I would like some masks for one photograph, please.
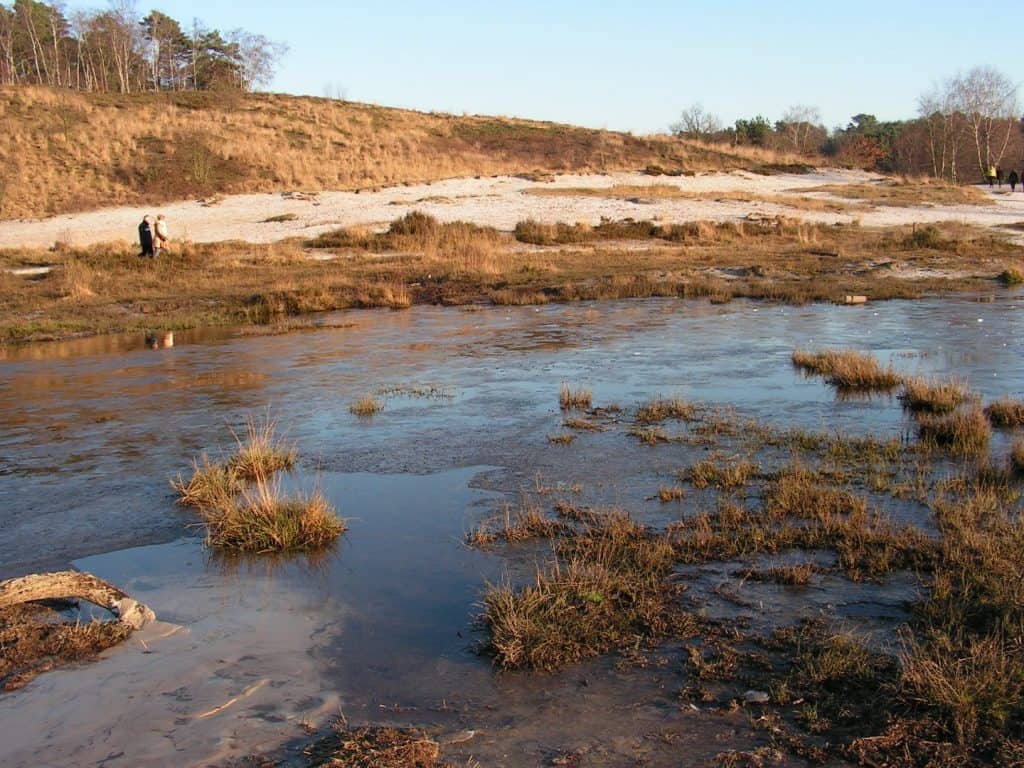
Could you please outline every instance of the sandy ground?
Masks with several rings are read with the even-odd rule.
[[[187,201],[149,207],[121,207],[34,220],[0,221],[0,247],[49,247],[58,242],[77,246],[134,239],[137,225],[144,214],[163,212],[169,220],[172,238],[203,242],[234,240],[267,243],[294,237],[310,237],[341,226],[380,227],[414,209],[444,220],[463,220],[511,231],[518,221],[530,218],[546,222],[598,222],[602,219],[647,219],[671,222],[702,220],[740,220],[753,213],[792,216],[823,223],[850,222],[856,217],[865,225],[882,226],[952,220],[983,226],[999,227],[1024,221],[1024,194],[992,194],[995,206],[956,206],[878,207],[871,211],[843,213],[805,211],[771,203],[706,199],[684,200],[630,201],[595,197],[524,195],[530,188],[610,187],[614,185],[671,185],[692,192],[743,191],[759,195],[791,194],[820,185],[861,183],[879,177],[856,171],[822,170],[810,174],[762,176],[744,172],[699,175],[694,177],[652,177],[637,173],[559,176],[554,182],[540,183],[511,177],[469,178],[359,192],[323,192],[304,200],[283,192],[229,196],[213,205]],[[296,217],[292,222],[262,223],[270,217],[292,214]],[[1018,242],[1024,242],[1024,233],[1015,233]],[[823,199],[829,195],[803,192]]]

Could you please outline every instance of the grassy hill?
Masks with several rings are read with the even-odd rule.
[[[669,137],[647,137],[511,118],[431,114],[318,98],[265,94],[190,92],[133,95],[89,94],[32,87],[0,88],[0,159],[0,218],[35,217],[120,204],[151,203],[216,194],[284,190],[355,189],[463,176],[568,171],[637,170],[653,165],[673,172],[750,167],[797,160],[755,151],[729,152]]]

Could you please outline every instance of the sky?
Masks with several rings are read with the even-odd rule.
[[[684,108],[697,102],[727,122],[760,114],[774,122],[793,104],[817,106],[826,126],[846,125],[852,115],[866,111],[883,120],[914,117],[918,96],[943,79],[981,64],[995,67],[1017,83],[1024,83],[1024,3],[1016,0],[958,2],[905,0],[710,2],[655,0],[523,0],[503,3],[462,0],[416,0],[249,2],[241,11],[237,0],[139,0],[140,16],[154,6],[189,26],[194,17],[221,31],[239,27],[290,45],[269,90],[318,96],[340,94],[351,100],[430,111],[517,116],[642,133],[664,132]],[[95,7],[101,3],[71,2],[70,7]]]

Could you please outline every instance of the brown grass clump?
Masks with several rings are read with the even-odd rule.
[[[827,519],[852,515],[863,519],[867,513],[867,504],[865,500],[845,490],[837,488],[826,482],[817,474],[801,464],[795,464],[779,472],[766,488],[764,502],[766,512],[775,519],[793,517],[803,519]]]
[[[178,495],[178,504],[195,507],[201,509],[207,509],[231,504],[244,485],[241,478],[227,465],[211,461],[204,452],[199,461],[193,460],[193,474],[186,482],[180,474],[170,481],[172,487]]]
[[[571,433],[561,433],[563,434],[549,435],[547,439],[549,443],[557,445],[569,445],[576,440],[577,436]]]
[[[534,503],[528,498],[524,498],[520,506],[513,511],[512,506],[506,505],[501,514],[494,518],[483,522],[465,536],[467,543],[473,546],[483,547],[500,540],[510,544],[538,538],[550,538],[566,531],[565,523],[547,517],[539,506]]]
[[[579,430],[577,431],[598,432],[603,431],[604,428],[599,424],[591,420],[571,417],[563,420],[563,426],[569,429]]]
[[[236,454],[228,460],[226,470],[237,477],[247,480],[252,480],[258,477],[266,477],[279,470],[294,468],[297,457],[295,447],[276,438],[276,422],[266,416],[261,423],[250,416],[246,423],[246,432],[244,438],[234,434],[237,446]]]
[[[696,406],[679,398],[657,398],[640,407],[637,412],[636,417],[637,422],[643,424],[657,423],[669,419],[676,419],[686,421],[693,419],[696,412]]]
[[[365,396],[349,404],[349,411],[356,416],[363,418],[372,416],[384,410],[384,404],[379,400],[372,396]]]
[[[628,434],[635,437],[643,443],[650,446],[655,446],[661,443],[667,443],[672,440],[665,431],[660,427],[632,427],[628,430]]]
[[[1019,427],[1024,426],[1024,402],[1005,397],[992,402],[984,408],[984,414],[995,427]]]
[[[320,491],[307,495],[284,495],[278,483],[257,476],[253,487],[242,491],[241,498],[229,504],[199,509],[207,531],[207,544],[218,548],[251,553],[314,551],[332,544],[346,529],[345,523],[337,517],[330,503]]]
[[[792,353],[792,361],[795,366],[809,373],[824,376],[829,383],[842,390],[859,391],[888,390],[897,386],[903,380],[890,365],[884,369],[871,355],[850,350],[830,350],[814,353],[797,349]]]
[[[984,449],[988,444],[991,437],[991,429],[985,416],[979,407],[946,415],[926,415],[919,420],[918,431],[920,439],[927,443],[945,448],[956,454],[964,454],[975,453]]]
[[[107,622],[70,623],[63,619],[56,610],[34,603],[27,603],[0,609],[0,690],[12,691],[22,687],[37,675],[62,665],[93,658],[100,652],[125,640],[131,633],[130,627],[121,621]]]
[[[592,394],[588,388],[571,389],[567,383],[563,383],[560,390],[559,403],[562,410],[587,409],[591,408]]]
[[[658,492],[657,497],[661,503],[666,503],[683,500],[684,492],[681,486],[677,485],[672,486],[660,486]]]
[[[1012,469],[1019,473],[1024,473],[1024,441],[1018,440],[1012,445],[1010,455],[1010,461]]]
[[[718,460],[709,458],[693,465],[679,472],[679,479],[688,482],[698,489],[713,487],[720,490],[727,490],[739,488],[745,486],[758,471],[758,465],[747,460],[723,459],[720,464]]]
[[[902,392],[899,397],[904,407],[913,412],[922,412],[934,414],[945,414],[953,411],[973,395],[968,386],[954,378],[947,380],[928,380],[917,377],[905,381]]]
[[[437,742],[427,737],[422,731],[412,728],[400,728],[377,726],[350,728],[340,723],[333,733],[318,740],[304,750],[308,766],[317,768],[329,766],[336,768],[445,768],[446,764],[439,763],[440,748]]]
[[[913,206],[937,204],[971,205],[986,206],[993,205],[994,201],[981,190],[972,186],[955,184],[935,179],[905,179],[887,179],[873,183],[824,185],[801,191],[828,193],[840,197],[868,201],[877,205],[894,206]]]
[[[672,548],[666,541],[621,513],[603,516],[566,541],[560,549],[562,557],[537,570],[533,582],[517,590],[508,583],[488,586],[483,598],[483,622],[489,634],[487,647],[499,667],[506,669],[524,668],[548,672],[583,659],[659,637],[674,625],[671,590],[663,588],[662,581],[673,563]]]

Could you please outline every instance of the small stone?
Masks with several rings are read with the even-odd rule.
[[[770,697],[768,693],[762,691],[752,690],[748,690],[743,695],[743,699],[744,703],[753,704],[765,704],[770,701]]]

